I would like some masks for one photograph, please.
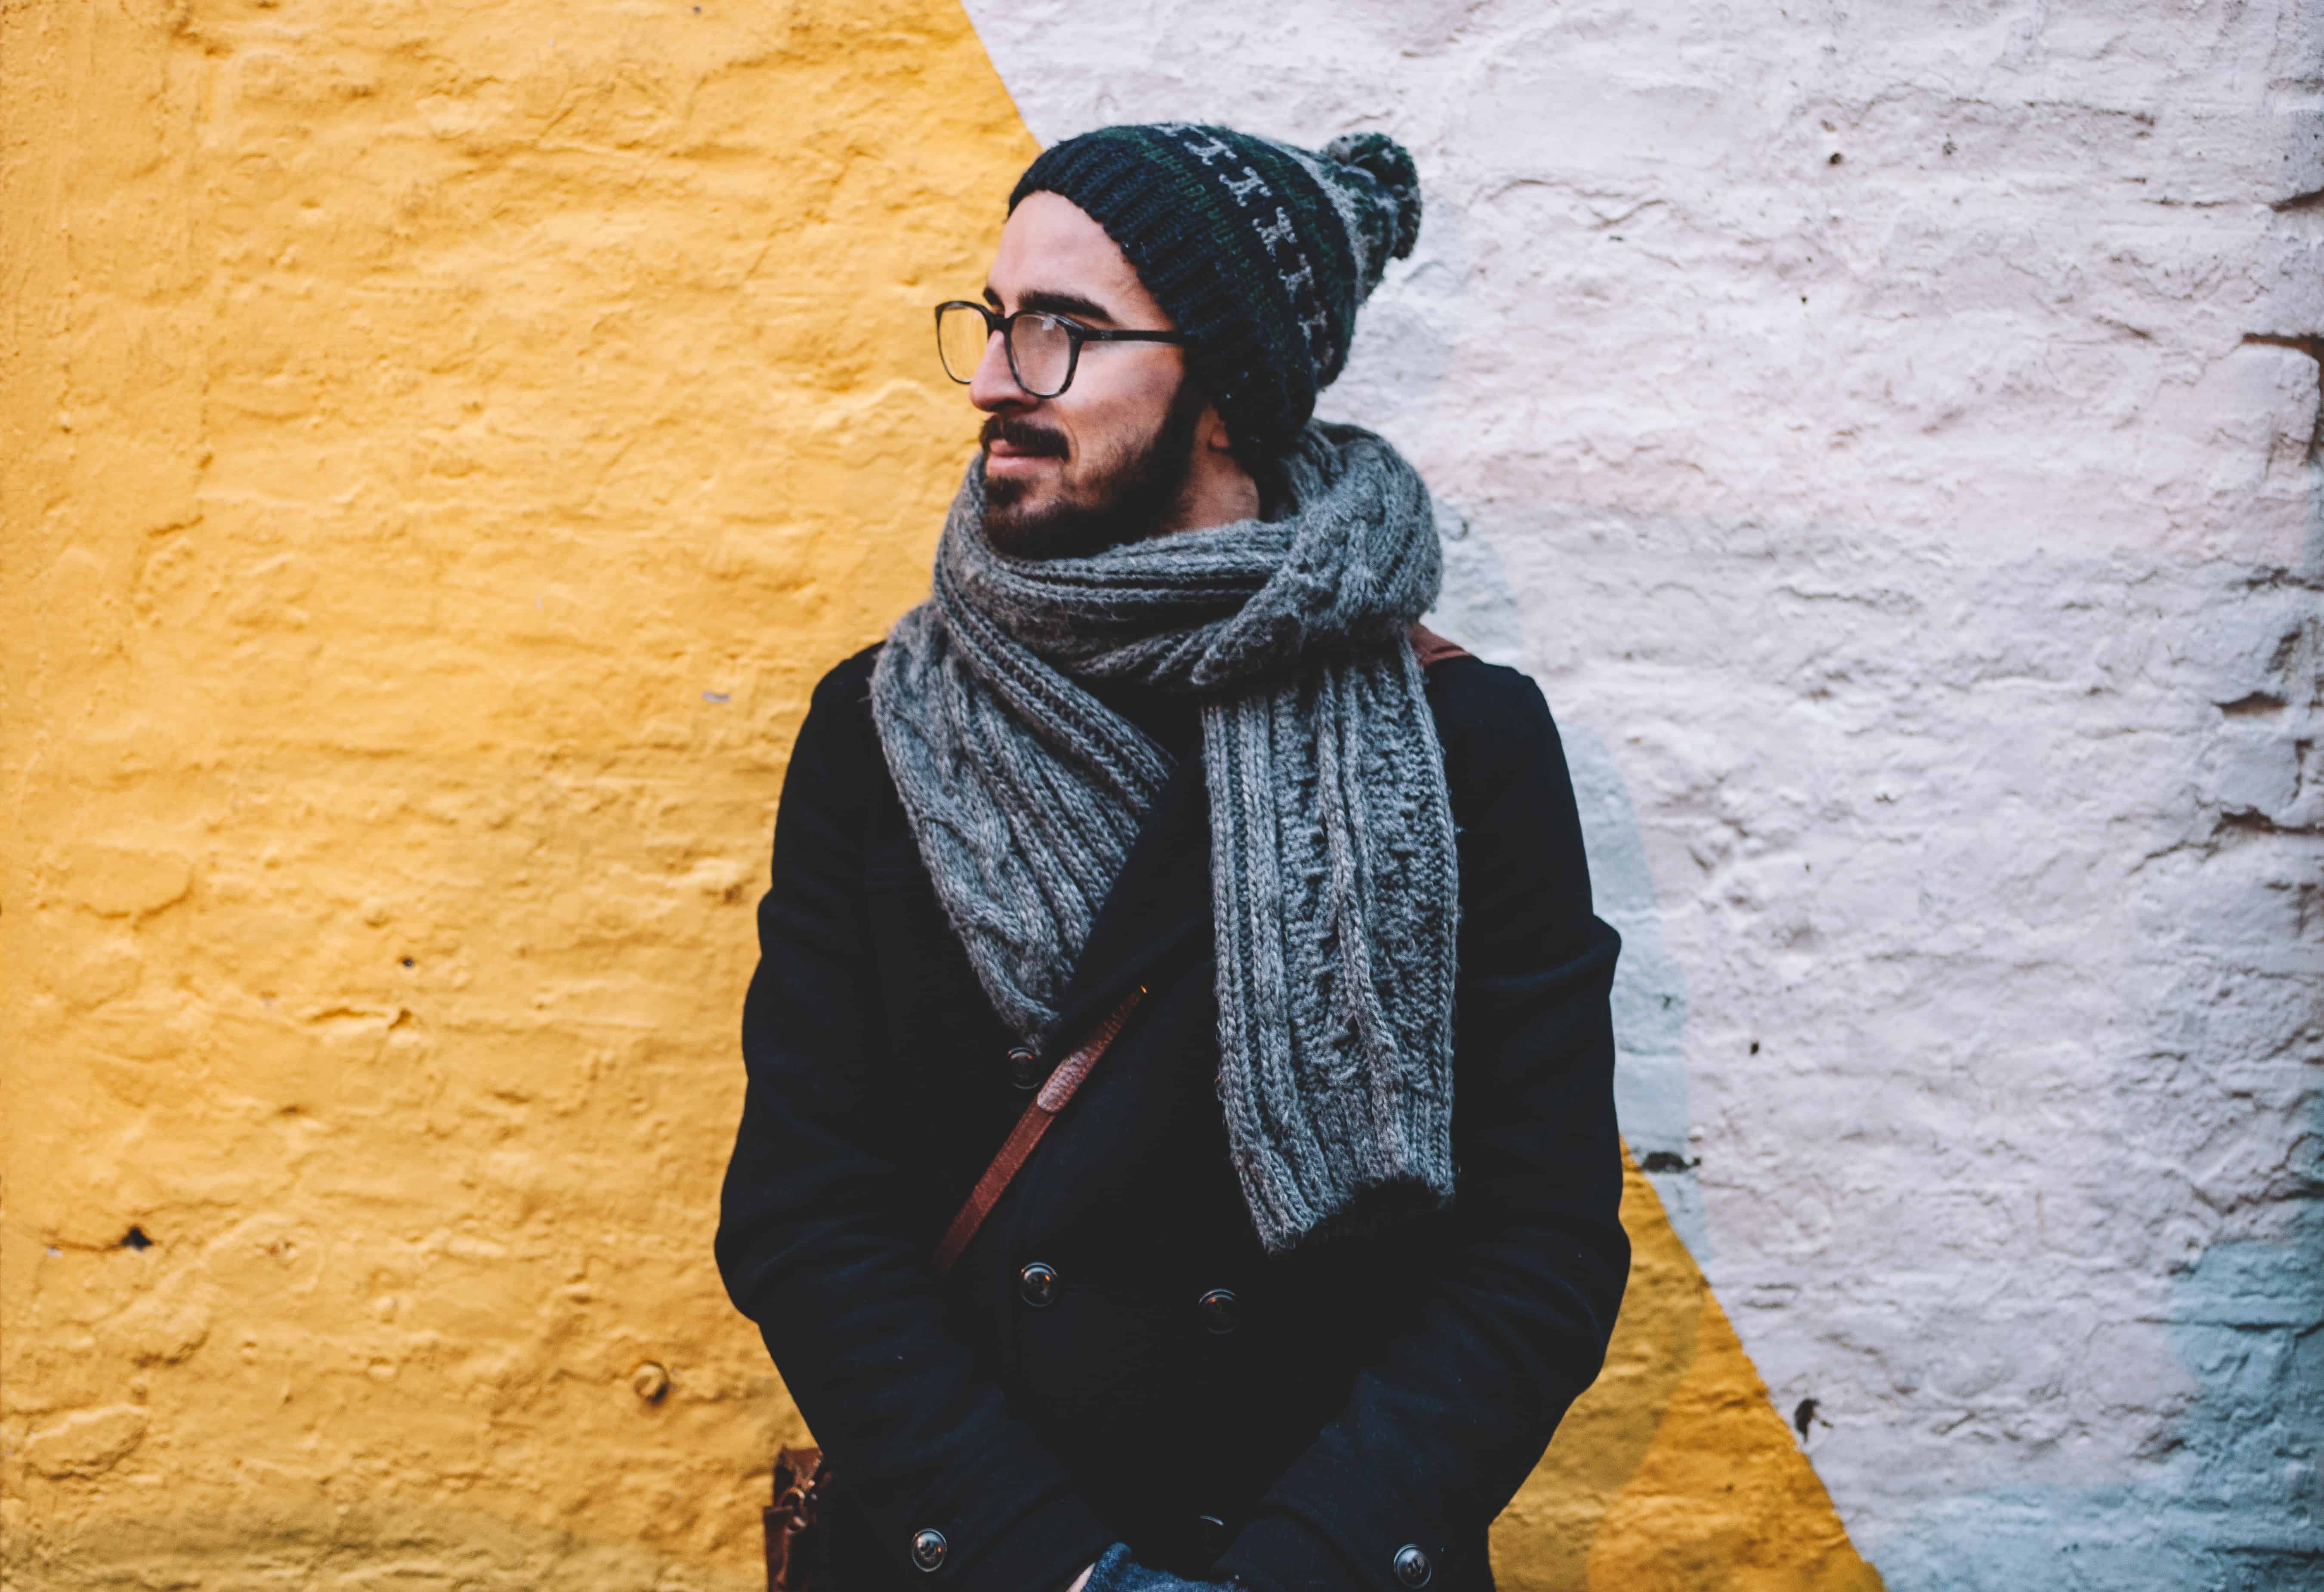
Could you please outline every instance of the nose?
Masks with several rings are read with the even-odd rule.
[[[990,336],[969,389],[969,396],[973,406],[985,412],[1022,411],[1042,401],[1028,393],[1017,382],[1010,363],[1005,336],[996,331]]]

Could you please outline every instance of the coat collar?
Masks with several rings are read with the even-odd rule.
[[[1152,968],[1198,932],[1207,940],[1212,911],[1207,792],[1198,750],[1180,759],[1148,812],[1113,886],[1101,906],[1079,961],[1059,1001],[1059,1017],[1043,1050],[1049,1060],[1060,1055]]]

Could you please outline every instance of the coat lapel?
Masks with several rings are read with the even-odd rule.
[[[1207,794],[1199,753],[1182,758],[1160,792],[1098,915],[1059,1005],[1060,1017],[1044,1051],[1052,1061],[1069,1048],[1152,967],[1198,932],[1207,940],[1212,916]]]

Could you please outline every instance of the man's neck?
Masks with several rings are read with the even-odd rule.
[[[1229,453],[1198,454],[1187,475],[1174,511],[1165,520],[1160,534],[1202,529],[1260,517],[1262,504],[1260,490],[1253,475]]]

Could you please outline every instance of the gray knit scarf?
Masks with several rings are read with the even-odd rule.
[[[1168,754],[1077,682],[1121,679],[1198,695],[1210,815],[1221,1098],[1240,1185],[1263,1244],[1280,1251],[1322,1228],[1360,1225],[1372,1204],[1451,1198],[1452,1032],[1458,904],[1454,835],[1441,750],[1406,629],[1437,595],[1442,556],[1425,484],[1387,441],[1354,427],[1310,423],[1286,462],[1288,516],[1154,538],[1077,559],[1023,560],[998,555],[984,538],[982,459],[973,462],[941,535],[931,598],[898,621],[875,667],[872,703],[885,755],[936,891],[997,1013],[1022,1037],[1046,1042],[1091,925],[1172,768]]]

